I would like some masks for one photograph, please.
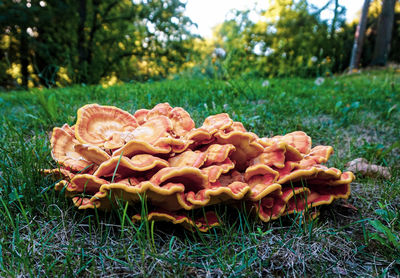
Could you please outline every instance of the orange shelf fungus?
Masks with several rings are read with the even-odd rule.
[[[146,120],[150,120],[152,118],[162,116],[168,116],[168,115],[172,109],[172,107],[167,103],[160,103],[155,106],[150,110],[149,110],[147,115],[146,116]]]
[[[220,130],[224,130],[231,127],[233,123],[233,121],[229,116],[229,115],[225,113],[220,113],[222,114],[213,115],[206,118],[201,128],[205,130],[211,134],[213,134]]]
[[[250,188],[248,184],[241,182],[234,182],[226,186],[222,186],[219,184],[215,184],[209,188],[203,189],[196,193],[192,191],[185,194],[186,203],[187,202],[193,205],[193,208],[198,208],[203,207],[207,205],[217,204],[218,203],[243,199],[250,192]]]
[[[166,154],[171,152],[171,148],[169,145],[157,146],[152,145],[145,141],[139,140],[132,140],[130,141],[120,148],[113,152],[113,157],[122,155],[130,157],[137,154]]]
[[[176,107],[169,112],[168,116],[171,120],[173,124],[173,131],[175,136],[181,137],[185,136],[190,131],[195,128],[195,124],[193,120],[191,119],[190,114],[183,109],[184,108]]]
[[[231,144],[235,146],[235,150],[232,154],[232,158],[236,163],[236,167],[240,170],[244,170],[249,164],[249,160],[259,155],[264,151],[264,147],[256,141],[258,139],[253,133],[247,132],[237,131],[233,131],[228,133],[220,132],[216,132],[215,136],[219,144]]]
[[[168,162],[163,159],[153,156],[149,154],[140,154],[134,156],[130,158],[123,156],[118,157],[113,157],[106,161],[101,164],[94,173],[93,175],[97,177],[111,177],[115,174],[119,177],[134,177],[139,176],[144,174],[142,173],[152,170],[158,170],[165,167],[168,167]]]
[[[78,143],[72,134],[62,128],[57,127],[53,129],[51,140],[51,145],[52,149],[51,154],[54,160],[61,165],[74,171],[81,171],[88,167],[92,164],[91,162],[82,157],[82,155],[75,151],[75,145]]]
[[[286,203],[285,202],[281,197],[282,193],[281,190],[277,190],[273,191],[268,195],[257,202],[254,202],[253,205],[256,209],[256,212],[261,220],[265,222],[279,218],[284,212],[286,207]]]
[[[208,178],[209,182],[215,182],[220,178],[221,174],[227,173],[231,170],[234,169],[235,165],[228,157],[226,160],[220,163],[215,164],[201,169],[204,174],[209,177]]]
[[[247,131],[241,122],[233,122],[232,126],[231,127],[231,131],[247,132]]]
[[[61,128],[62,129],[72,136],[73,137],[75,138],[75,126],[70,127],[68,124],[64,124]]]
[[[101,147],[107,142],[114,141],[115,147],[122,146],[124,142],[120,136],[121,133],[134,131],[138,125],[138,124],[134,116],[127,112],[112,106],[103,106],[96,104],[90,104],[84,106],[78,110],[77,117],[77,121],[75,127],[75,135],[79,142],[85,144],[89,144]],[[115,141],[115,136],[116,136],[120,139]]]
[[[54,169],[46,169],[42,170],[43,174],[46,175],[52,175],[57,178],[61,178],[71,180],[74,176],[75,174],[65,169],[61,168],[56,168]]]
[[[71,192],[88,193],[96,193],[100,189],[101,185],[109,183],[107,182],[109,181],[87,174],[76,174],[71,180],[67,188],[67,190]]]
[[[212,211],[206,212],[205,216],[196,219],[192,219],[191,217],[184,213],[172,213],[168,211],[161,210],[157,211],[150,212],[147,216],[147,221],[157,221],[170,222],[174,224],[180,224],[185,228],[190,231],[195,231],[196,229],[202,232],[207,232],[211,228],[220,225],[217,215]],[[132,217],[133,221],[141,221],[143,216],[137,214]]]
[[[72,196],[72,200],[75,206],[79,208],[77,209],[90,209],[95,208],[95,206],[90,200],[90,198],[78,196],[74,196],[73,198]]]
[[[150,144],[154,144],[161,138],[168,137],[168,132],[172,130],[173,127],[170,119],[164,116],[158,116],[152,118],[148,120],[142,125],[141,125],[134,130],[125,137],[125,139],[128,143],[131,140],[141,140],[146,142]]]
[[[164,168],[159,171],[153,175],[150,181],[154,184],[161,186],[164,184],[171,182],[184,184],[186,193],[188,191],[192,191],[196,192],[207,187],[208,187],[208,178],[200,169],[193,167],[183,166],[185,167],[170,167]]]
[[[136,111],[133,116],[136,118],[138,124],[141,125],[145,123],[147,119],[146,118],[149,112],[149,110],[145,109],[140,109]]]
[[[301,131],[296,131],[287,134],[283,136],[276,136],[272,137],[273,140],[280,141],[284,142],[293,147],[297,149],[300,153],[304,154],[308,154],[310,152],[311,148],[311,139],[305,132]]]
[[[102,185],[97,193],[90,199],[91,203],[98,208],[108,210],[116,203],[116,200],[121,200],[126,201],[132,204],[136,202],[140,202],[145,196],[150,203],[157,205],[170,211],[175,211],[186,207],[182,195],[185,190],[185,186],[180,183],[169,182],[159,185],[149,181],[145,181],[135,184],[128,184],[122,181],[118,181],[116,182]]]
[[[168,161],[170,166],[173,167],[180,167],[187,166],[199,168],[204,164],[207,158],[207,154],[203,152],[187,150],[188,151],[186,151],[175,156],[170,158]]]
[[[233,121],[226,113],[208,116],[197,129],[189,113],[180,107],[172,107],[167,103],[161,103],[150,109],[140,109],[132,114],[116,107],[88,104],[79,109],[76,124],[71,126],[54,127],[51,139],[51,155],[57,164],[56,168],[43,170],[44,174],[51,175],[56,179],[54,188],[72,199],[73,204],[80,209],[96,208],[106,210],[113,209],[122,202],[133,206],[145,200],[149,202],[150,213],[144,216],[149,221],[166,221],[181,225],[190,230],[207,231],[220,223],[218,217],[209,207],[221,203],[228,205],[241,201],[265,223],[291,213],[306,213],[309,209],[332,203],[335,199],[347,199],[351,193],[350,184],[355,178],[353,173],[325,166],[333,152],[332,146],[312,146],[311,138],[303,131],[295,131],[284,135],[260,138],[254,133],[246,130],[242,123]],[[142,214],[133,215],[134,222],[142,220]],[[313,210],[311,217],[319,214]],[[209,211],[204,214],[204,207]]]
[[[295,162],[303,159],[303,156],[298,150],[284,142],[269,141],[268,143],[261,139],[257,141],[264,147],[264,151],[256,157],[250,161],[250,165],[261,163],[261,164],[265,164],[269,166],[273,166],[277,168],[285,168],[285,161],[291,161]]]
[[[307,205],[307,197],[310,193],[310,189],[306,187],[295,187],[289,186],[282,189],[282,194],[280,197],[286,204],[286,208],[285,213],[290,214],[299,211],[303,211],[306,209]]]
[[[217,144],[212,144],[207,148],[206,153],[206,157],[205,166],[207,166],[211,165],[215,163],[220,163],[225,161],[236,149],[233,144],[223,144],[225,145]]]
[[[96,164],[100,164],[109,159],[110,155],[99,147],[85,144],[76,144],[74,147],[75,151],[80,154],[87,160],[92,162]]]

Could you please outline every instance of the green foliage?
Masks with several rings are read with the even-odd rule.
[[[48,87],[79,83],[96,84],[103,80],[112,78],[124,81],[164,78],[172,71],[179,71],[191,51],[192,36],[189,31],[192,22],[183,15],[184,4],[178,0],[121,1],[109,0],[104,1],[94,0],[84,0],[74,1],[70,0],[56,1],[23,0],[21,1],[0,1],[0,37],[1,43],[0,80],[5,88],[11,86],[8,81],[13,80],[24,87],[41,85]],[[12,69],[14,73],[6,73]]]
[[[329,75],[334,71],[343,70],[347,65],[352,44],[343,39],[342,33],[340,28],[344,26],[344,7],[338,6],[333,24],[335,28],[331,27],[328,22],[320,19],[321,10],[316,10],[305,1],[293,1],[282,0],[278,1],[270,1],[267,9],[258,13],[264,19],[256,23],[249,19],[250,11],[237,11],[233,14],[233,18],[226,21],[215,29],[214,46],[223,48],[226,52],[226,57],[219,59],[223,69],[224,77],[237,76],[269,77],[276,76],[324,76]]]
[[[55,94],[50,94],[49,96],[45,96],[42,91],[31,91],[31,92],[37,100],[40,105],[42,110],[45,113],[38,119],[47,119],[48,122],[54,122],[56,119],[59,108],[57,102]]]
[[[395,208],[389,204],[385,204],[385,205],[378,201],[379,209],[375,209],[375,215],[379,217],[379,219],[375,219],[369,220],[370,225],[376,230],[368,233],[371,240],[375,240],[387,248],[392,252],[397,263],[400,264],[400,212]]]
[[[321,9],[304,0],[268,0],[263,10],[233,11],[225,22],[216,27],[212,41],[202,40],[191,34],[190,27],[194,24],[184,14],[185,3],[181,0],[63,0],[57,1],[21,0],[16,1],[0,1],[0,89],[44,87],[63,87],[75,84],[101,84],[109,86],[119,82],[153,81],[171,77],[181,77],[227,79],[233,78],[307,77],[330,76],[334,73],[343,72],[348,66],[357,22],[345,23],[345,9],[338,1],[325,0]],[[365,41],[361,59],[362,66],[368,66],[371,62],[381,1],[375,0],[371,5]],[[394,29],[389,60],[400,63],[400,32],[396,32],[400,27],[400,2],[396,7]],[[321,18],[321,13],[332,11],[333,17],[327,20]],[[396,107],[392,104],[385,111],[388,118]],[[261,19],[257,22],[253,22],[251,15],[255,11]],[[214,51],[219,48],[224,50],[226,55],[220,56]],[[342,115],[351,115],[343,110]]]
[[[254,11],[249,10],[232,12],[230,18],[214,29],[214,37],[212,41],[213,48],[207,49],[209,58],[215,48],[223,48],[226,52],[226,56],[211,60],[204,59],[204,55],[193,71],[196,76],[199,72],[203,72],[206,76],[213,76],[218,78],[243,77],[279,77],[296,76],[307,77],[330,76],[334,73],[342,72],[348,68],[357,22],[345,23],[345,8],[339,4],[339,1],[322,1],[323,7],[318,8],[304,0],[278,0],[276,1],[269,1],[264,10]],[[375,10],[369,16],[366,38],[363,49],[361,61],[363,66],[368,66],[371,61],[375,40],[380,1],[374,1],[370,10]],[[399,48],[392,48],[390,56],[391,61],[399,62]],[[400,3],[397,9],[394,30],[398,29],[400,25]],[[328,11],[334,14],[331,19],[321,19],[321,13]],[[261,19],[257,22],[250,20],[250,12],[257,13]],[[400,41],[395,31],[391,45],[398,45]]]

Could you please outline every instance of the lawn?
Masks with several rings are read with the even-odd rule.
[[[40,276],[45,277],[68,276],[193,276],[308,276],[372,276],[385,275],[400,276],[400,126],[400,73],[393,70],[384,70],[326,78],[321,85],[315,84],[315,80],[298,78],[270,79],[268,86],[262,86],[264,80],[194,80],[182,79],[142,84],[136,83],[104,88],[100,86],[78,86],[60,89],[21,91],[0,94],[1,123],[0,132],[0,276]],[[53,127],[75,122],[77,109],[87,103],[114,105],[131,112],[141,108],[150,108],[161,102],[168,102],[173,106],[180,106],[187,110],[198,125],[210,114],[226,112],[236,121],[241,121],[247,129],[261,136],[284,134],[296,130],[304,130],[313,140],[313,144],[331,145],[336,150],[328,165],[345,170],[345,163],[362,156],[372,163],[390,167],[391,179],[358,175],[353,185],[350,200],[337,202],[321,208],[321,215],[313,221],[301,222],[294,215],[264,224],[241,209],[232,209],[222,205],[214,207],[224,223],[207,233],[191,232],[167,223],[132,223],[126,215],[132,215],[134,208],[124,211],[125,207],[112,213],[93,211],[78,211],[69,199],[53,191],[54,181],[42,175],[39,169],[55,167],[50,155],[49,135]]]

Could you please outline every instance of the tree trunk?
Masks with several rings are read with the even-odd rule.
[[[330,37],[332,40],[335,34],[336,28],[336,26],[337,19],[339,4],[339,0],[335,0],[334,16],[332,21],[330,33]]]
[[[396,0],[383,0],[382,7],[382,11],[379,17],[376,40],[375,41],[374,51],[371,65],[385,66],[389,55],[390,49],[390,45],[392,34],[393,25],[394,19],[395,6]]]
[[[21,31],[20,40],[20,60],[21,68],[22,80],[22,84],[23,88],[27,89],[28,87],[29,71],[28,73],[29,59],[29,51],[28,40],[26,32],[23,28]]]
[[[78,78],[78,83],[86,83],[87,79],[86,69],[87,65],[87,53],[85,45],[85,25],[87,14],[87,5],[86,0],[79,0],[79,5],[78,9],[79,17],[79,21],[77,33],[78,34],[77,47],[79,58],[77,67],[80,72],[77,74]]]
[[[89,66],[91,65],[93,57],[94,38],[95,34],[99,28],[100,26],[97,21],[99,13],[99,9],[100,1],[98,0],[93,0],[92,7],[93,5],[94,12],[93,12],[91,28],[89,34],[87,50],[87,61]]]
[[[351,58],[350,65],[350,72],[354,69],[358,69],[360,62],[361,55],[364,38],[367,21],[369,5],[370,4],[370,0],[365,0],[364,3],[359,23],[357,26]]]

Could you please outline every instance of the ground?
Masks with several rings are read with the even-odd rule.
[[[400,141],[400,73],[392,70],[384,70],[328,77],[318,86],[313,79],[294,78],[261,80],[194,80],[182,79],[142,84],[137,83],[105,88],[98,86],[77,86],[69,88],[11,92],[0,94],[1,128],[0,138],[0,276],[134,276],[247,276],[357,276],[400,275],[400,169],[398,165]],[[87,103],[114,105],[131,112],[141,108],[150,108],[160,102],[168,102],[173,106],[180,106],[188,110],[198,125],[208,115],[226,112],[235,120],[243,122],[247,129],[261,136],[284,134],[296,130],[303,130],[313,138],[313,145],[322,144],[334,146],[335,152],[328,165],[345,170],[345,163],[362,156],[370,162],[389,167],[391,172],[391,178],[358,176],[353,185],[350,200],[337,202],[321,208],[321,214],[315,221],[301,222],[298,216],[287,217],[268,223],[261,222],[239,208],[233,210],[223,205],[215,207],[223,222],[222,226],[207,233],[189,232],[171,224],[145,222],[140,225],[131,223],[129,217],[131,209],[107,213],[91,211],[78,211],[66,197],[53,191],[54,181],[41,175],[40,169],[54,166],[50,155],[49,134],[54,126],[75,122],[77,109]]]

